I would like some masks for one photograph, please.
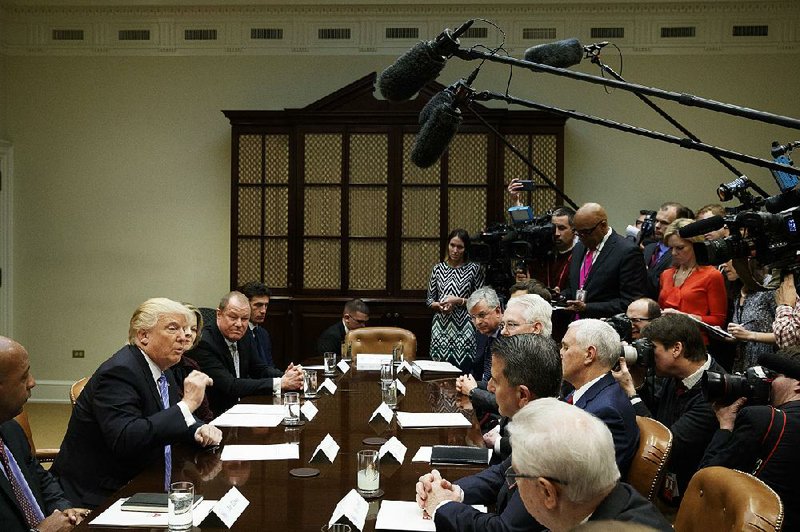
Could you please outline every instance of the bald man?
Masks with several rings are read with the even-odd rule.
[[[643,296],[646,285],[646,270],[641,249],[617,233],[609,226],[605,209],[597,203],[586,203],[574,215],[574,228],[579,240],[573,251],[573,258],[570,265],[570,278],[569,287],[566,291],[568,309],[576,313],[582,318],[602,318],[625,312],[630,302]]]

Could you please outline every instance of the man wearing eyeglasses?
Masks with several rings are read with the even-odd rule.
[[[354,299],[349,301],[345,304],[341,321],[332,325],[323,332],[318,339],[317,344],[317,354],[322,357],[325,352],[337,352],[337,359],[341,358],[342,345],[348,332],[354,330],[361,328],[367,325],[369,318],[369,308],[361,299]]]
[[[456,380],[456,390],[471,397],[478,391],[480,385],[484,391],[485,386],[491,374],[491,345],[501,333],[500,325],[503,318],[503,313],[497,293],[490,287],[483,287],[474,291],[467,300],[466,307],[476,331],[476,351],[471,364],[471,373],[463,375]]]
[[[548,529],[553,532],[567,532],[585,521],[606,521],[639,523],[649,530],[671,531],[672,527],[656,508],[631,486],[620,481],[620,474],[614,459],[614,443],[607,426],[595,417],[580,409],[554,399],[545,398],[531,403],[518,412],[510,430],[515,451],[511,469],[506,475],[507,481],[515,486],[525,507],[541,526],[530,530]]]
[[[452,483],[442,478],[437,470],[422,476],[416,486],[416,501],[434,520],[437,531],[471,532],[475,531],[508,532],[519,532],[542,529],[524,508],[517,489],[507,484],[506,472],[511,464],[511,457],[502,463],[492,466],[477,474],[469,476]],[[513,336],[500,338],[492,345],[493,359],[490,386],[496,396],[500,414],[512,418],[526,405],[543,397],[555,397],[559,391],[561,380],[561,364],[557,346],[548,336],[531,334],[520,334]],[[484,513],[472,508],[473,504],[496,504],[496,513]]]
[[[643,296],[646,283],[646,270],[640,248],[614,231],[608,224],[606,210],[598,203],[586,203],[576,213],[574,219],[574,228],[579,240],[574,249],[571,263],[569,288],[566,292],[568,310],[576,313],[583,318],[601,318],[624,312],[631,301]]]
[[[641,336],[641,329],[647,325],[651,321],[661,315],[661,308],[655,300],[648,298],[641,298],[631,302],[626,311],[626,315],[631,323],[631,336],[632,340],[638,340]]]
[[[664,231],[676,218],[692,218],[690,210],[678,202],[664,202],[656,213],[656,222],[654,228],[654,242],[646,245],[643,251],[643,255],[647,270],[647,296],[653,299],[658,299],[660,287],[660,274],[672,265],[672,255],[669,247],[663,241]]]

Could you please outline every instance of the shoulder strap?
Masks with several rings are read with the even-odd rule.
[[[761,441],[761,456],[756,463],[753,475],[758,477],[761,472],[773,455],[777,448],[784,434],[787,420],[786,412],[772,407],[770,423]],[[776,413],[780,414],[777,417],[779,423],[776,423]]]

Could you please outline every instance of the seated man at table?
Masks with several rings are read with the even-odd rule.
[[[434,519],[437,531],[469,532],[474,531],[520,531],[537,530],[541,528],[525,509],[517,491],[508,487],[505,474],[511,463],[510,458],[481,472],[464,478],[452,484],[442,478],[437,470],[422,476],[416,486],[416,501]],[[512,418],[526,404],[544,397],[556,397],[559,391],[561,380],[561,361],[556,344],[548,337],[531,333],[499,338],[493,345],[492,375],[490,385],[494,389],[501,415]],[[472,508],[472,504],[496,505],[496,513],[484,513]]]
[[[207,386],[214,384],[205,373],[193,371],[184,379],[183,398],[179,401],[177,384],[170,367],[176,364],[189,345],[188,328],[190,312],[183,304],[164,298],[154,298],[146,301],[137,308],[130,321],[129,343],[100,366],[86,384],[73,409],[66,434],[51,470],[58,478],[68,498],[78,505],[94,508],[144,470],[157,464],[165,473],[165,486],[169,486],[171,473],[171,444],[182,442],[196,442],[204,446],[220,444],[222,433],[217,427],[203,424],[192,415],[201,403]]]
[[[369,308],[361,299],[354,299],[347,302],[344,307],[342,319],[338,322],[332,325],[322,332],[317,342],[317,354],[321,357],[327,352],[333,352],[337,353],[337,360],[341,359],[342,351],[341,353],[342,345],[348,332],[362,327],[366,326],[369,319]]]
[[[246,334],[249,330],[250,303],[245,295],[234,290],[222,298],[216,312],[216,321],[205,326],[200,343],[193,352],[196,360],[200,366],[215,382],[208,395],[211,409],[217,417],[238,402],[239,398],[254,395],[278,394],[283,390],[299,390],[302,386],[303,377],[301,367],[290,364],[285,373],[270,365],[261,362],[255,352],[255,342]]]
[[[614,443],[608,428],[602,421],[580,409],[554,399],[545,398],[531,403],[518,412],[510,428],[514,452],[511,469],[505,473],[508,483],[514,484],[525,507],[542,526],[535,529],[546,529],[555,532],[567,532],[585,521],[600,521],[609,520],[645,524],[648,530],[671,531],[672,527],[652,504],[639,494],[632,486],[619,481],[620,473],[615,462]]]

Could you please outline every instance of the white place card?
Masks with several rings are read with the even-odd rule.
[[[398,379],[397,378],[394,382],[396,386],[397,392],[403,395],[405,395],[406,391],[406,388],[403,382]]]
[[[408,361],[404,360],[403,360],[399,366],[398,369],[398,374],[403,371],[407,371],[410,374],[412,374],[412,368]]]
[[[429,463],[431,458],[432,450],[432,446],[421,446],[413,457],[411,461],[414,462],[422,462]]]
[[[379,460],[384,460],[384,457],[388,455],[389,459],[395,460],[398,464],[402,464],[407,450],[407,447],[398,440],[397,437],[393,436],[379,449]]]
[[[330,434],[327,434],[312,454],[311,458],[309,462],[319,459],[325,458],[329,463],[333,463],[339,451],[340,447]]]
[[[349,371],[350,367],[346,360],[341,360],[337,363],[337,367],[341,370],[343,374],[345,374]]]
[[[470,427],[471,423],[461,414],[457,412],[451,413],[431,413],[409,412],[396,412],[397,420],[400,427],[405,429],[410,428],[458,427]]]
[[[369,508],[369,504],[355,489],[351,489],[351,491],[342,499],[337,504],[329,521],[328,526],[337,523],[343,517],[346,519],[359,530],[363,530]]]
[[[319,411],[317,407],[310,401],[305,401],[301,408],[301,412],[304,417],[309,421],[313,420],[313,419]]]
[[[237,413],[231,414],[230,412],[226,412],[213,420],[209,424],[220,427],[277,427],[282,421],[285,415],[283,405],[275,405],[280,406],[281,414]]]
[[[356,356],[356,369],[359,371],[379,371],[382,363],[392,361],[392,354],[361,354],[361,353]]]
[[[251,445],[227,445],[223,446],[220,458],[221,461],[249,461],[278,460],[299,459],[299,446],[295,443],[285,443],[283,444]]]
[[[236,487],[231,487],[229,491],[222,497],[212,510],[229,529],[231,527],[249,504],[249,502]]]
[[[329,378],[326,378],[318,388],[317,392],[319,393],[320,391],[325,390],[332,395],[336,393],[337,388],[336,384]]]
[[[279,404],[265,405],[267,404],[244,404],[240,403],[233,406],[224,413],[229,414],[250,414],[273,415],[284,415],[284,409],[283,405]]]
[[[423,511],[416,502],[410,501],[400,501],[382,500],[375,525],[376,530],[397,530],[427,532],[436,532],[434,520],[423,518]],[[478,511],[487,512],[486,506],[478,505],[473,505]]]
[[[375,410],[369,420],[371,422],[376,419],[377,415],[384,419],[389,424],[394,416],[394,411],[384,402]]]

